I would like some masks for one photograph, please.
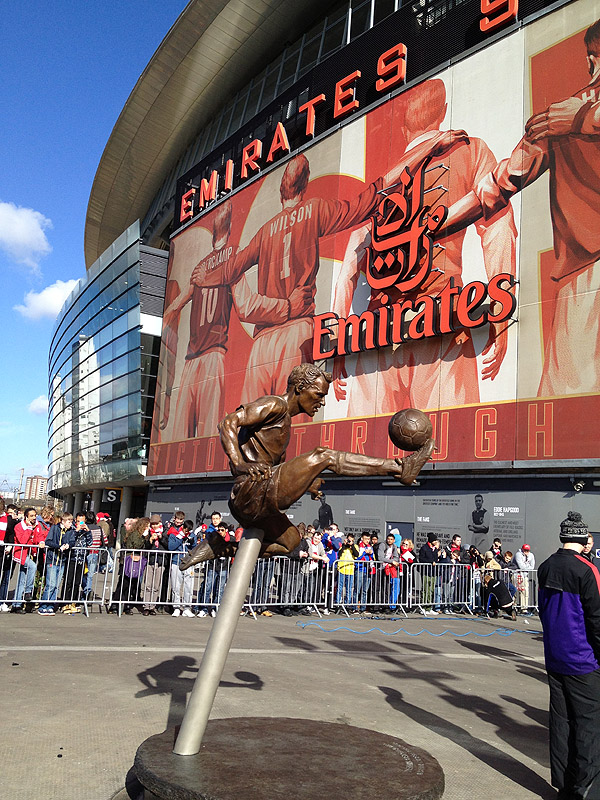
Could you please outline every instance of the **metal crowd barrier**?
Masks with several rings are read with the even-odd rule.
[[[219,606],[233,560],[224,558],[202,563],[184,572],[179,571],[180,551],[118,549],[112,562],[105,549],[82,548],[57,552],[40,545],[8,545],[0,542],[0,612],[16,608],[50,614],[60,611],[89,614],[93,608],[111,610],[120,614],[131,613],[134,608],[154,615],[158,609],[179,616],[214,616]],[[486,572],[464,564],[402,564],[400,569],[381,562],[334,562],[332,567],[305,560],[280,556],[268,559],[258,559],[243,609],[253,615],[271,608],[292,609],[320,614],[336,609],[345,614],[364,611],[402,613],[414,610],[424,614],[460,611],[475,613],[483,610],[483,578]],[[502,569],[493,572],[508,585],[520,613],[538,611],[537,570]]]
[[[303,559],[291,559],[284,556],[277,556],[270,559],[259,559],[252,578],[248,600],[246,607],[254,615],[257,609],[268,609],[272,607],[305,609],[321,615],[321,611],[328,606],[330,571],[324,563]]]
[[[68,613],[83,613],[87,616],[94,606],[101,607],[110,581],[110,574],[101,570],[101,559],[102,549],[86,548],[75,548],[62,551],[51,550],[43,545],[0,544],[0,611],[20,610],[26,612],[36,611],[45,615],[53,615],[60,611]]]
[[[207,616],[216,613],[229,575],[232,559],[222,558],[202,563],[183,572],[179,568],[180,551],[134,550],[122,548],[115,553],[115,564],[112,583],[105,599],[106,606],[120,615],[136,608],[152,613],[161,608],[182,616]],[[314,570],[309,570],[307,564],[280,556],[267,559],[259,559],[254,571],[244,607],[251,615],[271,607],[310,608],[320,614],[319,608],[326,608],[329,591],[329,570],[319,566]]]
[[[517,612],[525,613],[538,610],[538,599],[537,570],[502,569],[499,577],[506,583],[513,598]]]
[[[409,605],[411,594],[410,565],[404,564],[398,567],[377,561],[336,561],[333,565],[333,577],[330,603],[332,608],[336,608],[348,615],[349,611],[359,613],[368,609],[382,611],[399,611],[406,615],[406,609]]]
[[[462,610],[471,614],[477,606],[473,570],[470,565],[458,563],[454,564],[437,564],[413,563],[410,568],[412,606],[418,609],[422,614],[441,613],[451,613],[455,610]]]

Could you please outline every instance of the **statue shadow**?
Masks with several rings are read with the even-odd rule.
[[[386,670],[386,674],[398,681],[417,678],[440,689],[440,701],[460,710],[467,709],[485,723],[491,725],[495,730],[497,737],[516,750],[523,751],[523,742],[527,742],[526,755],[546,769],[549,765],[547,733],[548,725],[547,713],[540,709],[507,697],[507,701],[517,707],[512,709],[505,703],[496,702],[488,697],[460,691],[452,675],[441,673],[423,673],[414,667],[395,659],[383,658],[393,669]],[[523,717],[530,721],[522,721]]]
[[[187,703],[187,698],[193,687],[198,670],[195,659],[189,656],[181,655],[161,662],[139,673],[137,677],[144,687],[134,694],[136,699],[157,695],[166,695],[170,698],[166,729],[179,726],[184,716]],[[234,674],[236,681],[221,681],[218,688],[241,688],[259,691],[264,687],[264,683],[256,673],[239,671]]]
[[[310,643],[302,639],[291,637],[283,637],[277,636],[273,638],[286,647],[294,649],[301,649],[308,652],[314,652],[319,650],[318,646]]]
[[[512,651],[505,651],[488,645],[468,642],[460,640],[459,645],[475,653],[484,654],[495,659],[513,664],[518,672],[526,677],[535,679],[547,685],[547,677],[544,665],[533,661],[527,661],[523,660],[522,655]]]
[[[447,739],[465,750],[483,763],[514,782],[520,787],[525,788],[544,800],[556,797],[556,793],[542,777],[514,757],[495,746],[477,738],[463,728],[447,719],[410,703],[405,700],[402,693],[392,688],[381,686],[379,688],[389,705],[393,708],[434,733]]]

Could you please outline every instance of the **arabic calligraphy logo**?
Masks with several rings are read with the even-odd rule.
[[[372,220],[371,241],[367,272],[368,283],[374,290],[383,290],[395,286],[400,292],[409,292],[422,284],[431,272],[433,263],[433,235],[445,221],[448,211],[446,206],[439,204],[433,209],[424,204],[424,182],[426,169],[431,159],[423,160],[413,176],[408,168],[403,169],[397,188],[382,199]]]

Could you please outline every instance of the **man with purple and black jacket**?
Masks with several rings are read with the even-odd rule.
[[[588,538],[588,530],[579,513],[571,511],[561,525],[560,540],[564,545],[538,568],[539,610],[544,632],[544,652],[550,690],[550,755],[552,784],[558,789],[558,799],[600,800],[600,738],[597,733],[600,726],[600,572],[582,553]]]

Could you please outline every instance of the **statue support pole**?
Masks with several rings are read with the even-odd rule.
[[[199,751],[236,628],[259,554],[264,534],[261,529],[246,529],[240,541],[217,615],[214,620],[212,628],[197,676],[188,703],[173,752],[179,755],[196,755]]]

